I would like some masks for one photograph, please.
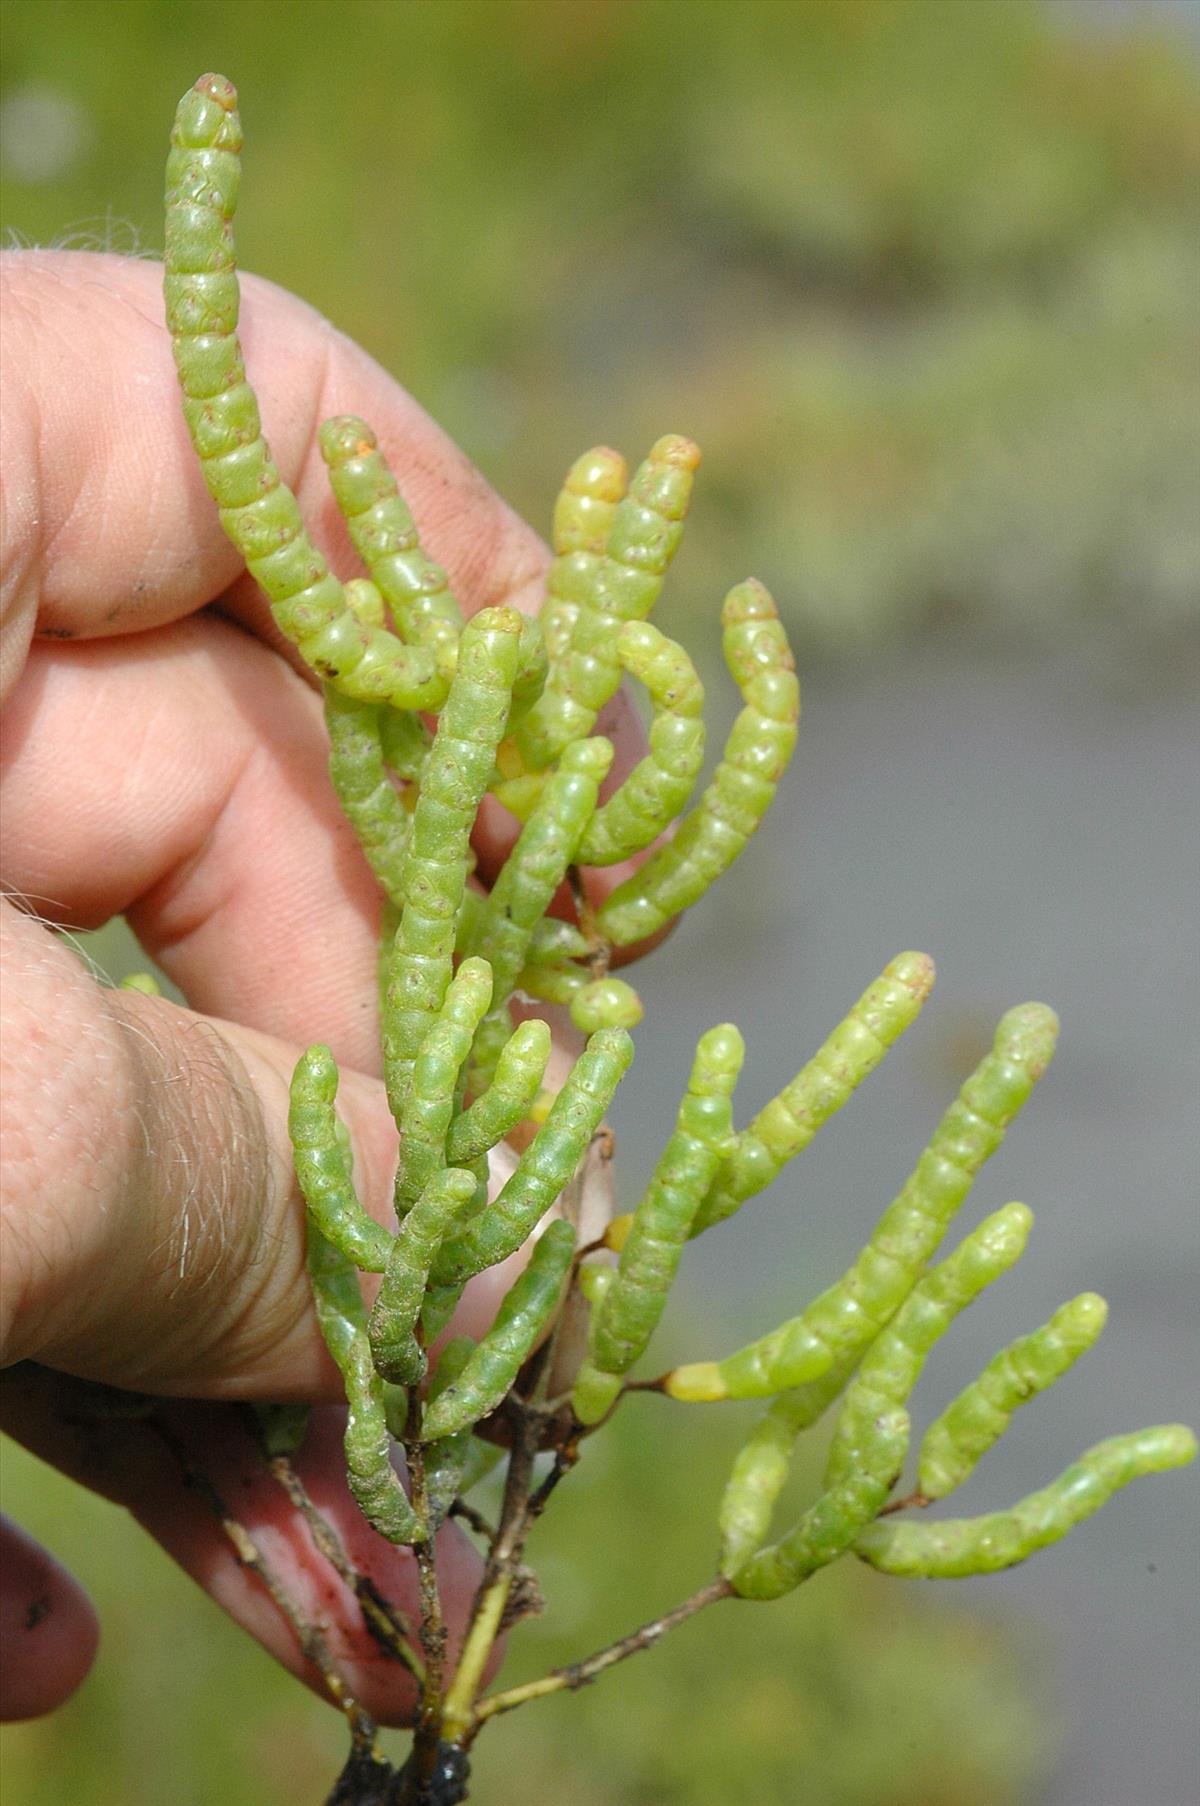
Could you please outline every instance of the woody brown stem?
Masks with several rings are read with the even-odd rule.
[[[413,1507],[426,1534],[414,1547],[418,1571],[421,1611],[420,1639],[424,1658],[424,1679],[421,1705],[410,1761],[414,1783],[418,1788],[432,1781],[442,1737],[442,1696],[447,1635],[441,1604],[425,1472],[424,1450],[421,1443],[422,1405],[418,1386],[408,1388],[408,1430],[406,1444]]]
[[[490,1544],[494,1541],[497,1534],[496,1528],[472,1505],[465,1499],[458,1497],[450,1505],[448,1515],[459,1519],[478,1535]]]
[[[284,1455],[269,1459],[268,1469],[306,1522],[315,1545],[356,1597],[367,1629],[384,1652],[402,1663],[420,1683],[423,1679],[423,1666],[414,1653],[411,1644],[415,1634],[407,1619],[378,1589],[372,1581],[353,1566],[335,1527],[316,1506],[288,1457]]]
[[[721,1575],[671,1611],[645,1624],[636,1631],[579,1662],[554,1671],[538,1679],[493,1695],[479,1703],[474,1712],[475,1727],[530,1700],[564,1690],[576,1690],[588,1684],[606,1669],[655,1644],[669,1631],[720,1599],[735,1596],[732,1584]]]
[[[233,1548],[239,1564],[255,1575],[293,1632],[302,1655],[320,1674],[328,1693],[347,1717],[355,1749],[365,1754],[375,1751],[377,1729],[374,1722],[357,1702],[332,1657],[318,1628],[307,1621],[243,1524],[233,1515],[212,1480],[196,1466],[183,1444],[161,1417],[150,1420],[177,1463],[185,1486],[203,1500]]]
[[[887,1502],[880,1510],[876,1516],[880,1517],[911,1508],[926,1508],[933,1501],[917,1490],[908,1495]]]

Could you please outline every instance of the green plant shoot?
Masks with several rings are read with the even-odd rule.
[[[1053,1056],[1058,1021],[1041,1003],[1010,1010],[905,1183],[842,1278],[777,1327],[722,1358],[685,1363],[649,1381],[629,1377],[654,1340],[690,1238],[732,1216],[784,1171],[915,1020],[933,985],[933,961],[918,952],[896,957],[797,1074],[737,1132],[732,1099],[746,1047],[732,1023],[702,1035],[674,1127],[635,1211],[611,1220],[609,1108],[632,1059],[642,1000],[612,969],[620,953],[694,905],[750,844],[796,745],[800,694],[780,608],[756,579],[736,583],[721,607],[722,651],[743,703],[711,781],[682,820],[705,755],[704,692],[689,653],[647,621],[683,535],[700,454],[688,437],[664,435],[629,481],[621,454],[598,446],[572,464],[553,511],[553,562],[538,617],[496,607],[464,619],[367,422],[337,415],[318,434],[333,494],[366,574],[340,581],[315,546],[270,454],[237,337],[240,300],[233,245],[242,137],[233,85],[207,74],[179,102],[167,166],[164,297],[189,436],[223,525],[291,641],[323,684],[332,788],[383,895],[380,1050],[398,1141],[391,1218],[378,1222],[356,1192],[349,1135],[337,1114],[338,1066],[323,1044],[303,1053],[291,1083],[289,1130],[308,1229],[308,1273],[317,1320],[346,1392],[344,1447],[348,1491],[381,1537],[413,1549],[422,1603],[418,1633],[393,1613],[388,1648],[419,1688],[411,1756],[394,1771],[335,1664],[324,1679],[352,1724],[353,1752],[330,1800],[338,1806],[453,1806],[467,1797],[473,1742],[492,1717],[590,1680],[720,1599],[774,1600],[850,1552],[887,1573],[943,1578],[1005,1568],[1064,1536],[1134,1478],[1184,1464],[1197,1452],[1192,1432],[1174,1424],[1110,1439],[1011,1509],[960,1521],[920,1522],[904,1515],[952,1492],[1002,1436],[1015,1410],[1054,1383],[1099,1336],[1107,1307],[1085,1292],[1000,1352],[924,1433],[914,1494],[891,1498],[908,1453],[910,1398],[928,1356],[962,1309],[1021,1255],[1032,1218],[1023,1204],[995,1211],[938,1260],[949,1227]],[[525,1550],[541,1514],[616,1409],[669,1410],[663,1401],[767,1400],[736,1455],[718,1511],[718,1570],[674,1609],[606,1648],[535,1680],[486,1691],[497,1639],[539,1599]],[[440,1599],[435,1532],[453,1516],[486,1544],[481,1581],[452,1663]],[[624,675],[644,685],[652,710],[646,755],[602,803],[613,747],[593,729]],[[822,1484],[790,1528],[767,1542],[798,1435],[841,1400]],[[524,824],[490,890],[473,877],[476,815],[490,794]],[[298,1497],[290,1461],[306,1436],[306,1407],[262,1401],[255,1410],[264,1455]],[[468,1282],[510,1259],[515,1270],[492,1321],[437,1347]],[[510,1005],[523,997],[565,1007],[588,1043],[562,1072],[545,1021],[511,1022]],[[377,1625],[380,1601],[301,1488],[310,1532]],[[464,1496],[500,1460],[508,1464],[495,1525]],[[599,902],[587,867],[641,861]],[[382,1275],[369,1311],[359,1280]]]

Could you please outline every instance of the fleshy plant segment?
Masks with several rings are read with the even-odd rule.
[[[713,1602],[775,1599],[844,1554],[891,1573],[947,1578],[1012,1565],[1065,1534],[1133,1478],[1190,1461],[1196,1439],[1180,1425],[1143,1430],[1099,1444],[1038,1494],[979,1519],[924,1522],[911,1514],[952,1492],[1002,1435],[1014,1410],[1060,1378],[1101,1332],[1106,1306],[1086,1292],[1000,1353],[924,1433],[914,1491],[894,1497],[909,1454],[911,1396],[926,1360],[957,1314],[1020,1258],[1033,1221],[1024,1204],[1005,1205],[943,1252],[957,1211],[1052,1059],[1058,1022],[1040,1003],[1011,1010],[846,1275],[797,1314],[741,1347],[637,1379],[689,1240],[720,1225],[781,1175],[919,1015],[935,976],[925,954],[899,954],[777,1096],[747,1113],[734,1107],[744,1039],[729,1023],[701,1036],[678,1112],[637,1208],[580,1246],[580,1199],[591,1164],[612,1156],[604,1115],[632,1060],[641,1001],[609,968],[613,955],[695,904],[743,851],[768,809],[796,745],[800,695],[785,631],[770,593],[753,578],[731,588],[719,614],[724,658],[743,705],[707,786],[692,802],[705,751],[704,690],[689,654],[648,620],[683,532],[700,453],[686,437],[661,437],[631,479],[619,454],[597,447],[571,466],[553,513],[553,562],[539,619],[487,608],[465,623],[366,422],[339,416],[319,432],[333,494],[367,574],[342,583],[315,547],[270,455],[236,336],[239,302],[232,233],[242,137],[232,84],[208,74],[179,103],[167,167],[166,306],[189,432],[221,521],[269,599],[276,621],[323,683],[333,786],[385,899],[380,974],[383,1068],[400,1141],[391,1220],[379,1224],[359,1200],[330,1050],[310,1047],[292,1080],[290,1128],[308,1219],[309,1271],[321,1329],[346,1386],[346,1479],[362,1512],[381,1537],[412,1548],[422,1584],[419,1626],[372,1602],[372,1627],[420,1681],[421,1701],[410,1759],[393,1773],[331,1663],[322,1672],[350,1719],[354,1747],[333,1799],[447,1806],[467,1797],[472,1744],[489,1719],[545,1694],[581,1685]],[[541,1681],[487,1693],[484,1680],[498,1636],[531,1608],[525,1543],[554,1491],[616,1408],[659,1410],[661,1397],[701,1406],[753,1398],[766,1406],[735,1459],[714,1526],[715,1574],[671,1612]],[[456,1667],[447,1668],[433,1533],[452,1514],[482,1539],[484,1571]],[[643,685],[652,710],[647,755],[602,803],[613,748],[595,724],[623,678]],[[797,1435],[837,1406],[823,1488],[776,1541],[768,1540]],[[530,1245],[527,1260],[480,1338],[441,1340],[465,1284]],[[262,1406],[263,1451],[336,1563],[339,1552],[287,1461],[305,1433],[302,1412]],[[489,792],[519,816],[522,831],[487,896],[474,884],[471,830]],[[551,1032],[536,1019],[512,1026],[513,998],[564,1004],[588,1042],[559,1087],[544,1087]],[[645,855],[632,876],[571,923],[549,913],[565,883],[584,899],[580,870]],[[468,1495],[498,1461],[508,1464],[499,1518],[487,1523]],[[489,1199],[489,1156],[507,1141],[509,1177]],[[381,1276],[368,1311],[360,1274]]]

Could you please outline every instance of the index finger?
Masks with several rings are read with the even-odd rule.
[[[160,627],[216,599],[278,648],[267,605],[226,539],[188,442],[155,266],[82,253],[10,253],[2,261],[6,362],[0,449],[6,471],[1,676],[10,693],[24,670],[32,635],[41,634],[52,680],[30,694],[20,737],[45,748],[47,734],[69,734],[62,742],[85,784],[153,717],[160,754],[166,727],[193,747],[193,770],[213,771],[239,736],[200,719],[193,681],[173,701],[159,688],[128,693],[137,673],[120,660],[127,733],[114,741],[111,705],[117,668],[109,664],[109,689],[53,649],[64,639],[106,639]],[[259,852],[264,823],[281,823],[297,814],[290,785],[258,799],[265,813],[243,833],[219,798],[212,809],[181,809],[178,797],[164,799],[154,773],[165,781],[171,763],[161,756],[146,767],[142,819],[133,814],[127,786],[110,787],[82,811],[108,849],[102,914],[133,910],[155,956],[165,958],[198,1006],[300,1039],[307,989],[253,1006],[263,926],[298,896],[298,869],[309,894],[308,922],[319,921],[322,996],[348,961],[362,982],[350,987],[357,998],[370,991],[371,933],[364,933],[365,870],[352,895],[329,859],[315,866],[306,852],[264,868]],[[466,612],[506,601],[531,609],[539,601],[547,551],[421,408],[368,356],[297,299],[269,284],[246,280],[243,312],[246,357],[261,393],[277,463],[334,564],[349,569],[348,537],[326,487],[316,428],[325,414],[352,410],[373,419],[431,554],[446,566]],[[96,898],[77,895],[71,862],[79,852],[80,785],[55,782],[62,756],[28,760],[9,771],[16,818],[6,878],[28,894],[62,899],[68,919],[96,919]],[[214,819],[224,824],[223,844],[244,864],[235,892],[257,929],[251,941],[231,932],[227,913],[201,910],[210,933],[190,922],[186,946],[159,944],[157,903],[177,892],[176,874],[195,879],[213,866]],[[276,747],[290,743],[294,771],[309,771],[325,760],[318,713],[281,695]],[[616,697],[603,725],[617,743],[619,770],[641,752],[641,732],[632,707]],[[485,818],[480,846],[486,867],[496,864],[511,842],[511,824]],[[369,1057],[352,1032],[346,1049],[363,1064]],[[58,719],[46,713],[46,697],[64,703]],[[237,949],[244,946],[255,970],[240,970]],[[314,1025],[338,1042],[337,1022]],[[357,1000],[346,1033],[363,1024]],[[74,867],[94,874],[95,860],[81,858]],[[72,818],[49,832],[70,801]],[[122,850],[141,848],[140,857],[122,861]]]
[[[3,563],[6,635],[23,649],[35,631],[57,638],[109,635],[164,624],[227,594],[278,645],[266,608],[223,532],[187,437],[164,317],[159,266],[103,255],[69,252],[9,252],[0,261],[8,365],[0,437],[7,474]],[[432,556],[444,565],[466,614],[496,603],[535,608],[548,557],[542,542],[508,507],[428,415],[378,364],[302,301],[260,278],[245,277],[240,332],[278,468],[296,493],[313,536],[344,571],[350,567],[349,541],[325,482],[316,436],[320,421],[335,413],[358,413],[372,422]],[[8,649],[5,672],[10,682],[20,661]]]

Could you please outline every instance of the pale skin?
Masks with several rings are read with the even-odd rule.
[[[359,1195],[386,1222],[396,1145],[378,1073],[375,970],[378,893],[330,789],[320,695],[280,637],[207,498],[180,412],[156,265],[81,253],[21,252],[0,259],[5,336],[0,445],[4,474],[0,663],[3,733],[2,955],[4,1260],[0,1272],[0,1364],[39,1363],[0,1384],[4,1427],[48,1461],[125,1505],[223,1606],[295,1672],[314,1679],[292,1636],[148,1423],[135,1418],[79,1422],[78,1378],[194,1402],[170,1406],[170,1426],[219,1488],[239,1486],[239,1513],[300,1601],[325,1600],[329,1646],[366,1709],[384,1723],[405,1722],[414,1703],[410,1677],[369,1642],[348,1592],[328,1608],[329,1582],[285,1498],[259,1466],[232,1400],[324,1400],[300,1462],[308,1487],[377,1584],[411,1612],[417,1597],[412,1560],[367,1530],[346,1491],[337,1410],[344,1389],[318,1332],[304,1265],[303,1214],[286,1131],[289,1079],[302,1047],[327,1042],[341,1067],[338,1107],[351,1131]],[[277,463],[335,569],[356,571],[317,447],[318,422],[334,412],[369,416],[428,546],[469,615],[486,606],[536,607],[549,553],[419,408],[368,356],[292,295],[246,278],[241,328]],[[52,1710],[80,1684],[97,1646],[96,1618],[80,1586],[17,1528],[5,1525],[0,1600],[1,1713],[17,1719]],[[191,1004],[186,1013],[155,997],[100,989],[45,922],[90,928],[121,912]],[[449,1619],[465,1611],[478,1575],[453,1523],[440,1541]],[[629,703],[616,697],[598,726],[616,745],[615,784],[645,748]],[[482,877],[495,874],[516,828],[497,808],[475,830]],[[628,864],[596,874],[596,901],[631,871]],[[479,1333],[492,1314],[468,1303],[460,1328]],[[486,1275],[491,1307],[513,1275]],[[34,1630],[26,1627],[33,1600],[50,1602]]]

